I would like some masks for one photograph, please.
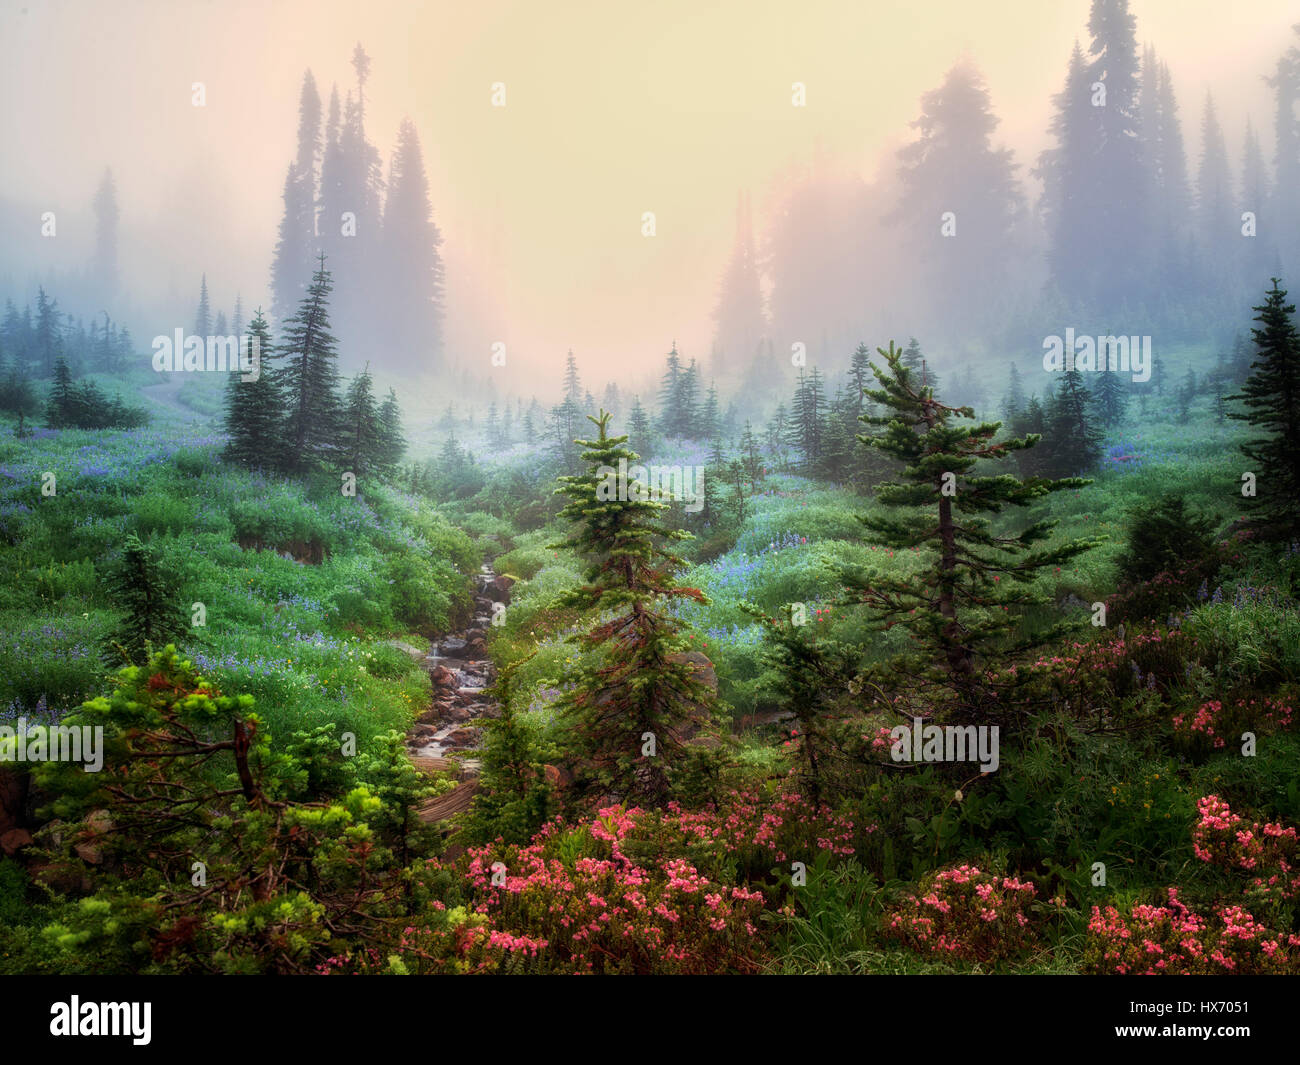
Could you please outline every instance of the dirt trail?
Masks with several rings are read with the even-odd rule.
[[[406,739],[408,752],[415,766],[425,772],[457,771],[457,763],[447,757],[448,753],[474,751],[482,741],[482,729],[475,724],[479,718],[496,716],[498,702],[483,692],[492,682],[495,672],[484,648],[494,603],[508,598],[508,590],[503,588],[490,565],[484,565],[476,578],[475,613],[469,627],[436,641],[425,658],[433,687],[432,708],[419,718]],[[423,821],[436,823],[468,808],[477,788],[478,761],[471,757],[459,760],[459,783],[455,790],[425,804],[418,813]]]
[[[140,390],[141,395],[174,412],[193,418],[202,417],[198,412],[179,401],[178,394],[184,382],[182,377],[177,374],[173,374],[171,379],[155,385],[144,386]]]

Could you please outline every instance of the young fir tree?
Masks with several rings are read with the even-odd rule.
[[[547,820],[552,790],[545,772],[546,764],[558,754],[515,705],[513,676],[534,654],[530,654],[501,671],[489,691],[497,700],[501,714],[487,721],[487,732],[478,779],[478,787],[459,838],[470,843],[487,843],[500,837],[507,843],[527,844]]]
[[[744,463],[738,458],[727,462],[725,467],[727,482],[731,491],[729,506],[736,527],[743,526],[746,514],[747,493],[752,494]]]
[[[86,420],[79,392],[73,384],[71,372],[66,360],[60,355],[54,364],[54,378],[47,411],[47,422],[51,428],[78,427]]]
[[[661,379],[658,408],[658,429],[664,436],[669,437],[684,435],[682,428],[683,419],[678,408],[683,372],[680,356],[676,349],[675,340],[666,358],[666,369]]]
[[[634,396],[633,405],[628,418],[628,428],[631,436],[643,441],[650,436],[650,420],[639,400],[639,396]]]
[[[36,392],[17,358],[10,365],[0,388],[0,411],[18,418],[18,423],[15,430],[16,437],[21,439],[29,435],[29,431],[25,426],[26,417],[39,413],[41,404]]]
[[[1242,402],[1245,411],[1230,411],[1229,418],[1246,422],[1255,435],[1240,450],[1250,460],[1256,494],[1241,497],[1251,524],[1263,533],[1293,540],[1300,536],[1300,338],[1293,317],[1296,305],[1286,303],[1287,290],[1281,289],[1279,279],[1275,278],[1263,304],[1254,307],[1259,327],[1251,329],[1256,351],[1250,376],[1238,394],[1229,398]]]
[[[763,663],[769,670],[771,693],[780,707],[792,713],[797,721],[795,736],[801,779],[800,793],[810,796],[815,807],[820,807],[826,790],[828,764],[832,750],[831,724],[839,712],[851,710],[852,697],[848,691],[853,679],[852,652],[837,641],[820,638],[806,618],[799,618],[796,613],[799,607],[787,605],[784,619],[773,618],[752,604],[742,603],[740,608],[760,623],[768,637],[761,656]]]
[[[373,393],[372,380],[367,368],[357,374],[349,384],[341,413],[340,457],[347,470],[359,477],[374,472],[380,461],[381,448],[379,414]]]
[[[256,380],[243,380],[244,374],[231,374],[227,381],[225,395],[225,428],[230,438],[224,453],[228,459],[249,468],[274,468],[283,458],[282,412],[283,398],[274,368],[272,345],[268,325],[259,307],[247,331],[247,349],[251,354],[255,344],[259,362]]]
[[[1190,510],[1181,494],[1169,494],[1153,505],[1149,500],[1130,510],[1131,523],[1126,551],[1119,559],[1119,576],[1122,584],[1135,584],[1201,561],[1213,551],[1213,518]]]
[[[1090,469],[1100,460],[1102,436],[1096,426],[1091,410],[1091,399],[1081,371],[1070,369],[1064,372],[1056,394],[1045,411],[1046,443],[1044,458],[1045,473],[1051,477],[1070,476]]]
[[[206,283],[206,274],[202,274],[200,294],[196,315],[194,333],[202,339],[212,334],[212,323],[208,291]]]
[[[403,431],[400,409],[394,388],[390,388],[388,394],[380,408],[378,416],[378,430],[377,469],[380,474],[387,477],[392,476],[406,448],[406,439]]]
[[[1013,421],[1025,407],[1026,400],[1021,375],[1016,363],[1011,362],[1009,370],[1008,390],[1003,400],[1002,407],[1005,418],[1009,421]]]
[[[1093,547],[1099,540],[1075,540],[1053,547],[1039,547],[1050,537],[1055,521],[1036,521],[1019,533],[995,532],[984,515],[1030,505],[1050,493],[1091,483],[1076,477],[1058,480],[977,475],[975,468],[1037,444],[1036,436],[995,441],[1001,423],[953,424],[957,419],[975,421],[972,409],[945,406],[915,380],[892,343],[888,351],[878,348],[887,368],[872,367],[880,386],[868,394],[888,410],[881,416],[864,415],[862,421],[881,430],[858,437],[862,443],[890,454],[904,464],[897,480],[877,486],[877,501],[893,511],[861,517],[874,543],[898,551],[920,548],[928,557],[922,568],[908,576],[878,575],[848,577],[850,586],[874,612],[880,630],[901,624],[915,639],[919,653],[894,664],[951,688],[962,716],[974,716],[981,704],[982,678],[991,652],[1010,649],[1010,632],[1018,625],[1020,608],[1038,601],[1029,586],[1042,568],[1056,565]]]
[[[1117,373],[1106,371],[1101,374],[1093,395],[1095,408],[1101,424],[1108,427],[1116,425],[1123,419],[1127,404],[1128,397]]]
[[[122,559],[108,578],[110,600],[126,614],[118,627],[105,641],[104,650],[107,660],[120,663],[123,657],[128,664],[144,664],[152,650],[158,650],[186,635],[190,629],[173,576],[159,563],[153,551],[134,534],[129,534],[124,542]]]
[[[852,354],[850,366],[848,373],[851,381],[851,393],[855,406],[855,416],[861,413],[864,400],[864,394],[870,383],[870,351],[866,343],[860,343]]]
[[[278,375],[287,410],[285,430],[289,468],[300,472],[332,459],[338,435],[337,358],[335,340],[330,330],[328,299],[332,286],[331,274],[325,268],[325,255],[321,254],[318,268],[297,312],[286,322],[282,347],[284,363]]]
[[[49,377],[54,375],[56,362],[63,352],[63,334],[57,300],[46,296],[43,287],[38,287],[37,304],[37,316],[31,346],[39,365],[42,376]]]
[[[747,418],[739,443],[740,458],[744,465],[746,475],[755,486],[761,483],[765,475],[764,464],[758,440],[753,430],[751,423]]]
[[[650,500],[633,483],[620,495],[612,473],[623,459],[632,467],[639,457],[624,446],[627,436],[608,436],[608,413],[588,419],[598,428],[594,439],[578,441],[591,472],[560,478],[557,493],[570,499],[559,515],[574,525],[569,537],[556,547],[572,548],[586,559],[585,583],[562,597],[561,604],[601,618],[586,633],[571,638],[588,649],[595,661],[580,667],[558,704],[564,719],[570,723],[582,774],[589,783],[631,802],[660,804],[668,797],[672,771],[682,764],[686,729],[707,713],[714,694],[696,675],[691,661],[683,655],[682,625],[666,609],[683,599],[708,602],[698,589],[675,586],[671,575],[684,562],[660,545],[689,536],[654,520],[667,505]]]
[[[902,353],[902,364],[911,371],[917,384],[927,386],[936,392],[939,387],[939,380],[937,375],[924,358],[918,339],[913,336]]]

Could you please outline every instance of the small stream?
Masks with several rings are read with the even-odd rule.
[[[484,565],[476,576],[475,612],[468,627],[435,641],[424,659],[432,684],[431,708],[421,716],[408,735],[407,748],[411,758],[444,760],[450,755],[478,749],[482,740],[482,730],[475,722],[482,716],[495,716],[497,701],[483,693],[493,680],[494,670],[484,646],[491,624],[494,603],[508,600],[509,592],[501,587],[490,565]],[[476,758],[462,758],[461,767],[467,776],[479,767]]]

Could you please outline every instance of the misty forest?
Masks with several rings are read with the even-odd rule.
[[[129,162],[138,145],[95,133],[95,113],[146,106],[112,92],[59,114],[59,177],[47,193],[35,143],[0,166],[0,972],[13,974],[1300,974],[1300,323],[1300,24],[1247,10],[1267,50],[1217,70],[1184,62],[1144,20],[1156,0],[1077,0],[1059,38],[1025,40],[1047,92],[999,99],[1001,53],[943,45],[926,83],[879,76],[869,97],[829,101],[821,70],[750,55],[780,149],[742,181],[704,179],[728,145],[725,114],[661,153],[694,118],[665,105],[642,187],[605,182],[595,161],[626,150],[618,83],[592,81],[600,122],[567,124],[546,81],[554,59],[519,77],[460,66],[455,100],[420,99],[362,24],[338,44],[237,64],[258,105],[231,118],[224,193],[273,223],[238,223],[208,185],[172,202]],[[874,155],[792,129],[830,108],[896,115]],[[223,85],[196,71],[157,112],[158,127],[220,116]],[[6,35],[50,58],[63,21],[23,10],[6,3]],[[528,229],[508,201],[531,185],[568,191]],[[534,130],[490,189],[476,178],[505,158],[504,131]],[[643,60],[665,83],[686,77],[668,44]],[[232,12],[236,42],[257,34],[256,18]],[[1232,23],[1200,27],[1234,50]],[[864,68],[886,40],[853,45]]]

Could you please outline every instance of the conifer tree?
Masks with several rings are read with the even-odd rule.
[[[377,455],[377,469],[383,476],[391,476],[406,449],[406,441],[402,426],[400,409],[395,390],[390,388],[388,394],[380,408],[378,417],[379,427],[379,443]]]
[[[530,654],[501,671],[488,692],[496,698],[501,713],[487,722],[487,737],[483,749],[476,793],[460,837],[468,841],[484,843],[500,838],[508,843],[527,844],[547,820],[551,789],[545,773],[546,763],[558,754],[515,706],[514,675],[534,654]]]
[[[200,295],[196,313],[194,335],[204,338],[212,334],[212,323],[208,291],[206,283],[206,274],[202,274]]]
[[[37,315],[33,339],[34,353],[39,365],[42,376],[50,377],[54,375],[56,362],[63,353],[63,337],[57,300],[47,297],[43,288],[38,285],[37,306]]]
[[[666,436],[680,436],[680,419],[677,409],[682,371],[680,358],[674,342],[666,358],[666,370],[661,380],[658,406],[659,418],[659,430]]]
[[[926,386],[937,392],[939,388],[939,377],[925,359],[919,341],[913,336],[902,354],[903,365],[911,371],[918,386]]]
[[[225,429],[230,438],[224,453],[228,459],[249,468],[273,469],[284,461],[283,414],[284,399],[279,383],[268,325],[259,307],[247,331],[247,346],[250,354],[255,344],[260,364],[256,380],[243,380],[244,374],[232,374],[228,377],[225,394]]]
[[[828,727],[838,711],[852,709],[848,688],[853,682],[852,653],[838,641],[818,638],[811,625],[796,623],[793,606],[787,606],[785,618],[772,617],[752,604],[744,603],[740,608],[760,623],[767,638],[761,659],[770,672],[772,693],[780,707],[790,710],[797,722],[797,746],[802,793],[810,796],[815,807],[820,807],[826,790],[826,776],[832,745]]]
[[[1123,418],[1126,409],[1128,397],[1116,373],[1108,371],[1102,372],[1094,392],[1094,401],[1101,425],[1109,427],[1118,424]]]
[[[1202,124],[1202,151],[1197,179],[1197,204],[1199,236],[1207,271],[1211,277],[1221,277],[1234,262],[1239,238],[1239,212],[1235,210],[1235,200],[1225,141],[1217,117],[1212,95],[1207,92]]]
[[[700,412],[698,431],[698,437],[705,439],[711,439],[718,434],[721,428],[721,420],[716,386],[711,382],[704,404]]]
[[[745,468],[746,476],[756,485],[764,479],[765,470],[758,440],[753,431],[750,421],[746,419],[739,444],[740,456]]]
[[[738,199],[735,241],[732,256],[723,279],[714,318],[716,322],[713,369],[726,366],[737,370],[754,354],[760,339],[767,329],[758,261],[754,245],[749,197],[742,193]]]
[[[628,427],[630,436],[643,441],[647,440],[650,434],[650,420],[639,400],[639,396],[634,396],[632,409],[628,419]]]
[[[107,578],[111,602],[126,614],[120,624],[104,643],[105,656],[111,662],[141,665],[147,660],[151,649],[158,650],[178,640],[189,631],[188,620],[179,597],[174,575],[159,562],[153,550],[132,533],[124,540],[122,560]]]
[[[283,364],[278,376],[287,411],[285,434],[289,449],[288,460],[291,469],[302,471],[331,460],[337,438],[338,408],[335,340],[330,330],[329,303],[332,281],[322,253],[312,282],[296,313],[285,325],[282,347]]]
[[[1008,421],[1013,421],[1023,409],[1026,401],[1020,372],[1016,364],[1012,361],[1009,370],[1008,390],[1003,400],[1002,408],[1004,415]]]
[[[1193,369],[1190,366],[1178,391],[1177,398],[1180,419],[1184,421],[1188,418],[1191,406],[1199,390],[1199,383]]]
[[[572,730],[583,776],[592,784],[615,793],[628,802],[659,805],[668,797],[672,772],[684,755],[685,731],[696,717],[706,713],[713,696],[683,656],[682,624],[668,610],[682,600],[708,602],[698,589],[675,586],[671,576],[684,562],[661,545],[689,536],[656,520],[667,505],[643,498],[629,487],[624,501],[610,485],[621,459],[633,467],[639,457],[625,446],[627,436],[608,436],[608,414],[603,412],[588,419],[598,428],[594,439],[578,441],[591,472],[560,478],[558,492],[569,499],[559,516],[572,524],[571,534],[558,546],[575,550],[585,559],[584,584],[561,597],[561,604],[601,618],[584,634],[572,637],[596,656],[595,662],[578,670],[571,689],[560,696],[559,708]]]
[[[848,373],[852,383],[851,394],[855,407],[855,416],[861,413],[864,401],[864,394],[871,381],[870,364],[870,351],[866,343],[859,343],[852,355]]]
[[[1245,409],[1228,413],[1230,418],[1247,423],[1254,435],[1240,449],[1250,462],[1255,484],[1255,495],[1242,495],[1242,502],[1251,524],[1265,534],[1292,540],[1300,538],[1300,337],[1294,321],[1295,305],[1286,302],[1287,293],[1275,277],[1263,303],[1254,308],[1259,326],[1251,330],[1256,352],[1250,376],[1238,394],[1229,398],[1240,401]]]
[[[106,301],[116,295],[118,286],[118,235],[119,213],[115,184],[111,170],[106,169],[94,199],[93,208],[96,218],[96,238],[92,269],[98,296]]]
[[[567,354],[563,378],[564,398],[571,401],[576,405],[581,405],[583,398],[583,393],[577,363],[571,348]]]
[[[55,363],[54,377],[47,414],[47,422],[51,428],[75,427],[81,425],[85,418],[85,413],[81,409],[81,402],[77,391],[73,384],[71,372],[65,358],[61,354]]]
[[[998,121],[982,76],[969,59],[963,59],[947,72],[942,86],[921,96],[921,114],[912,124],[920,136],[899,150],[899,205],[891,217],[905,227],[904,242],[909,257],[923,272],[917,279],[927,287],[944,292],[947,308],[961,320],[987,312],[991,301],[1005,290],[1007,275],[1015,260],[1017,224],[1023,213],[1023,198],[1016,175],[1013,152],[994,145],[993,138]],[[957,230],[941,228],[939,221],[950,213]]]
[[[784,402],[779,404],[765,427],[765,435],[767,446],[778,468],[785,469],[787,465],[787,454],[785,450],[788,442],[789,430],[789,419]]]
[[[419,373],[438,366],[443,346],[443,302],[444,266],[439,249],[443,241],[439,226],[433,221],[428,182],[415,123],[406,117],[399,128],[398,142],[391,159],[387,196],[384,206],[382,240],[385,312],[382,333],[393,354],[392,363]]]
[[[676,428],[676,435],[692,439],[698,439],[700,435],[700,409],[698,391],[699,383],[696,361],[692,359],[680,378],[674,404],[674,420]]]
[[[381,448],[379,414],[374,398],[372,381],[368,365],[350,381],[344,400],[341,416],[340,458],[346,469],[358,477],[374,472],[379,464]]]
[[[314,208],[307,191],[308,177],[298,172],[297,162],[290,162],[281,195],[284,207],[272,264],[272,312],[277,321],[277,329],[282,328],[303,296],[311,273],[311,254],[314,232],[308,228],[314,220]]]
[[[1019,618],[1012,612],[1037,601],[1029,586],[1043,567],[1056,565],[1089,549],[1096,540],[1077,540],[1053,547],[1040,546],[1050,537],[1054,521],[1035,521],[1019,533],[995,532],[984,515],[1033,504],[1051,492],[1085,486],[1087,480],[981,476],[975,471],[980,462],[999,460],[1038,443],[1035,437],[994,440],[1001,423],[956,424],[957,420],[974,421],[973,410],[942,405],[928,388],[919,386],[892,343],[888,350],[878,349],[887,367],[872,367],[880,387],[868,394],[886,409],[881,416],[863,415],[862,421],[880,431],[858,437],[862,443],[885,452],[905,464],[897,479],[877,486],[877,500],[891,511],[861,517],[873,543],[898,551],[920,548],[928,559],[921,570],[905,577],[879,574],[848,575],[848,584],[871,609],[881,630],[899,624],[912,634],[919,651],[895,664],[944,684],[954,692],[962,716],[974,716],[981,704],[980,689],[989,654],[1006,648]]]
[[[0,388],[0,411],[18,418],[18,423],[14,432],[17,438],[21,439],[30,434],[24,423],[27,417],[37,414],[42,407],[35,390],[25,373],[21,363],[16,358],[9,365]]]
[[[1100,459],[1102,438],[1091,412],[1092,399],[1079,369],[1069,369],[1064,372],[1056,393],[1045,412],[1046,442],[1044,449],[1045,472],[1052,477],[1071,476],[1092,469]]]

